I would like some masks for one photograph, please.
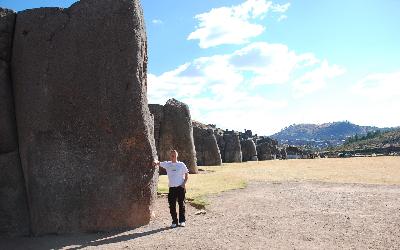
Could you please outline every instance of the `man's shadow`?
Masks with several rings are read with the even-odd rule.
[[[0,249],[22,249],[26,250],[47,249],[59,249],[71,246],[69,249],[78,250],[87,247],[93,247],[132,240],[142,237],[147,236],[171,229],[170,227],[164,227],[162,228],[154,229],[149,231],[141,232],[133,232],[122,230],[110,232],[98,233],[71,234],[49,235],[38,237],[36,237],[6,238],[8,239],[0,238]]]
[[[87,247],[93,247],[102,245],[107,244],[117,243],[131,240],[150,235],[154,234],[171,229],[170,227],[162,227],[164,228],[154,229],[149,231],[141,232],[135,232],[123,235],[121,235],[113,237],[114,234],[115,236],[115,232],[113,235],[109,234],[102,235],[105,237],[95,240],[91,240],[86,242],[82,242],[80,246],[68,249],[74,250],[81,249]]]

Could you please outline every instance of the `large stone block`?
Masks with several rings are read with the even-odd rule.
[[[223,133],[221,133],[218,131],[214,131],[214,134],[216,138],[217,143],[220,153],[222,162],[226,163],[225,158],[225,144],[226,144],[223,137]]]
[[[14,107],[14,102],[10,72],[10,60],[9,56],[11,55],[12,45],[11,45],[13,34],[16,14],[11,10],[0,8],[0,153],[7,153],[16,150],[18,147],[18,142],[16,130]]]
[[[1,8],[0,6],[0,60],[4,61],[9,62],[11,58],[11,52],[12,44],[14,29],[16,15],[14,11],[7,9]]]
[[[16,111],[21,160],[26,179],[30,209],[32,232],[36,234],[110,230],[135,227],[150,222],[152,203],[156,193],[157,175],[151,165],[156,154],[152,132],[153,123],[148,107],[146,93],[147,42],[142,11],[138,0],[83,0],[66,9],[54,8],[44,8],[22,11],[17,16],[12,59],[12,72],[16,103]]]
[[[198,122],[193,122],[193,132],[195,147],[196,152],[197,164],[201,166],[217,166],[222,165],[222,162],[220,153],[214,133],[213,129],[209,128],[205,125]]]
[[[29,234],[29,217],[25,185],[22,170],[18,148],[17,129],[15,120],[14,103],[9,63],[11,52],[11,43],[13,35],[15,19],[16,14],[10,10],[0,8],[0,236],[10,236],[25,235]]]
[[[161,123],[163,119],[164,115],[163,110],[163,105],[155,104],[149,104],[149,109],[152,114],[153,114],[154,120],[154,135],[157,152],[159,152],[159,145],[160,135]]]
[[[258,160],[264,161],[262,160],[273,160],[277,158],[277,154],[279,154],[278,143],[277,141],[267,137],[257,141],[257,146],[256,146],[258,158]]]
[[[256,161],[258,160],[257,156],[257,152],[255,143],[254,143],[253,139],[247,139],[241,141],[242,159],[242,161]]]
[[[0,236],[20,236],[29,235],[30,232],[29,227],[29,218],[28,205],[26,197],[26,193],[18,150],[7,153],[0,153],[0,167],[1,171],[0,178]]]
[[[225,162],[230,163],[238,162],[242,162],[242,155],[240,142],[238,133],[232,131],[228,133],[224,133],[223,137],[225,144],[225,154],[224,152],[225,158]]]
[[[159,145],[159,155],[161,161],[170,160],[170,149],[176,149],[179,153],[178,160],[184,162],[188,168],[190,173],[198,173],[196,162],[196,155],[193,137],[193,130],[191,117],[189,107],[185,104],[174,99],[170,99],[164,106],[163,111],[163,119],[161,123]]]
[[[287,152],[285,147],[283,147],[279,150],[280,152],[280,159],[287,159]]]
[[[15,119],[14,104],[14,100],[12,87],[12,83],[10,77],[10,68],[8,63],[0,59],[0,153],[6,153],[18,150],[18,144],[17,131]],[[0,33],[0,37],[4,34]]]

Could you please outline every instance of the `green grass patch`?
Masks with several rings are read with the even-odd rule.
[[[168,194],[169,190],[168,191],[168,186],[162,186],[158,185],[158,191],[157,189],[158,194]]]
[[[186,198],[187,202],[197,209],[203,209],[208,205],[210,204],[206,198],[202,196],[198,196],[200,197],[190,198]]]
[[[188,181],[186,197],[188,202],[195,207],[199,208],[203,208],[208,205],[207,196],[231,190],[245,188],[248,182],[255,181],[277,182],[290,181],[314,181],[336,183],[389,184],[400,185],[400,157],[369,157],[367,158],[350,158],[303,160],[277,160],[256,162],[236,163],[224,164],[221,166],[203,167],[199,174],[191,174]],[[159,177],[158,189],[158,193],[168,193],[168,180],[166,175]]]
[[[226,191],[236,189],[244,188],[248,185],[246,179],[240,176],[229,170],[229,165],[223,165],[225,166],[207,167],[202,167],[205,171],[199,174],[191,174],[188,181],[187,186],[186,200],[193,206],[197,208],[201,209],[208,205],[207,196],[213,194],[217,194]],[[158,186],[158,193],[163,194],[168,194],[168,179],[166,175],[162,175],[164,176],[160,176]]]

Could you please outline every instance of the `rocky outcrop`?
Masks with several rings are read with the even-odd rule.
[[[197,162],[197,165],[202,166],[218,166],[222,164],[221,156],[214,133],[213,128],[201,123],[193,121],[193,134],[195,146]]]
[[[247,161],[256,161],[258,160],[256,146],[253,140],[251,139],[241,140],[242,159],[242,161],[246,162]]]
[[[240,142],[238,133],[233,131],[229,131],[224,133],[223,137],[224,145],[225,143],[224,150],[225,162],[230,163],[238,162],[242,162],[242,154]]]
[[[15,119],[14,102],[10,72],[10,64],[12,43],[16,13],[10,10],[0,8],[0,236],[16,236],[29,234],[29,217],[24,179],[18,149],[18,144],[17,131]]]
[[[186,104],[174,99],[169,99],[163,107],[163,119],[160,126],[160,132],[158,156],[160,161],[170,160],[170,151],[173,149],[177,150],[179,154],[178,160],[185,163],[190,173],[197,173],[198,171],[196,161],[196,155],[194,143],[192,122],[189,108]]]
[[[152,119],[147,105],[146,90],[147,44],[142,11],[138,0],[81,0],[67,9],[53,8],[32,9],[18,13],[13,46],[12,71],[21,162],[24,172],[28,194],[32,234],[98,231],[134,227],[148,223],[152,214],[151,207],[155,195],[157,176],[151,166],[156,154],[152,132]]]

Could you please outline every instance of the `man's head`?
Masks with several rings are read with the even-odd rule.
[[[170,158],[172,162],[176,162],[178,157],[178,153],[177,150],[171,150],[170,153]]]

